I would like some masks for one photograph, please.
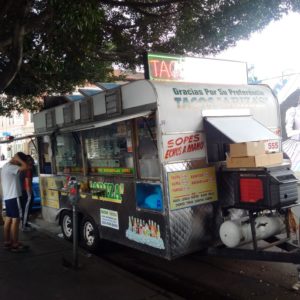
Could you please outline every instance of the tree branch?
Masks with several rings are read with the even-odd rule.
[[[149,2],[133,1],[129,1],[125,0],[121,1],[111,0],[100,0],[101,3],[114,6],[119,6],[135,8],[148,8],[161,7],[170,5],[175,4],[179,2],[184,2],[184,0],[183,1],[181,0],[174,1],[170,0],[153,1]]]
[[[6,14],[11,6],[15,3],[14,2],[13,0],[7,1],[9,0],[1,0],[0,3],[0,19],[3,19]]]
[[[17,22],[15,26],[12,48],[9,59],[10,59],[9,63],[7,64],[6,68],[4,68],[0,74],[0,93],[2,93],[6,87],[10,84],[15,77],[18,72],[20,68],[22,63],[23,51],[24,30],[24,26],[23,26],[19,24],[21,22]]]
[[[136,7],[137,8],[134,8],[136,11],[143,15],[150,17],[161,17],[173,15],[177,10],[174,10],[162,13],[155,13],[146,11],[145,9]]]
[[[24,35],[25,35],[31,32],[36,28],[39,28],[42,23],[47,21],[48,20],[53,16],[53,12],[51,8],[49,6],[48,9],[38,15],[36,15],[30,18],[27,18],[23,25],[24,27]],[[13,38],[10,33],[2,36],[0,36],[0,49],[3,49],[9,46],[13,43]]]
[[[23,44],[25,32],[24,19],[29,9],[30,5],[30,1],[24,0],[18,8],[16,13],[18,17],[15,23],[12,40],[11,49],[9,57],[9,61],[6,66],[1,70],[0,77],[0,93],[2,93],[5,89],[12,81],[16,75],[19,71],[22,63],[23,53]]]

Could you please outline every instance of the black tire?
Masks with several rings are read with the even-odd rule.
[[[82,219],[80,228],[81,238],[81,242],[83,247],[90,252],[94,252],[99,248],[100,244],[100,240],[98,228],[94,220],[90,216],[86,216]]]
[[[72,212],[67,210],[66,210],[62,212],[60,218],[60,223],[62,232],[65,239],[69,241],[72,241],[73,237],[73,221]]]

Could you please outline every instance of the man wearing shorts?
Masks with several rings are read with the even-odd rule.
[[[19,177],[19,173],[27,169],[27,155],[22,152],[18,152],[11,160],[2,167],[1,175],[1,179],[3,198],[5,202],[6,208],[6,214],[4,226],[4,247],[14,252],[18,252],[24,250],[24,246],[19,241],[19,228],[20,220],[22,216],[21,204],[20,199],[22,195],[22,191]]]

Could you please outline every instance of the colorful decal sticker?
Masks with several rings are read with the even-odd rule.
[[[161,249],[165,249],[164,243],[161,237],[160,226],[155,222],[151,220],[146,221],[141,219],[130,216],[129,215],[128,228],[126,231],[126,237],[130,240],[134,241],[138,243],[147,245],[156,248]]]
[[[119,223],[118,212],[116,211],[101,208],[100,211],[100,220],[101,226],[112,228],[118,230],[119,230]]]
[[[127,152],[130,153],[134,152],[133,151],[132,142],[131,136],[131,133],[132,132],[128,131],[126,139],[127,148]]]
[[[116,174],[114,175],[123,174],[133,174],[133,168],[121,168],[103,167],[92,167],[91,170],[92,173],[105,174]]]
[[[205,150],[205,146],[204,137],[203,133],[192,133],[194,134],[167,135],[163,135],[164,159],[166,161],[182,160],[187,159],[200,158],[204,158],[206,155]]]
[[[174,210],[215,201],[217,200],[217,189],[215,171],[215,167],[211,167],[207,168],[204,168],[193,170],[174,172],[168,173],[168,180],[170,203],[170,209]]]
[[[59,207],[59,192],[54,190],[61,188],[63,185],[63,178],[45,177],[40,177],[40,189],[42,201],[42,205],[45,206],[54,208],[58,209]]]
[[[122,196],[124,193],[124,184],[122,183],[114,183],[104,182],[90,181],[90,187],[92,194],[93,194],[92,199],[100,200],[110,202],[117,203],[121,204],[123,199],[122,200]]]
[[[83,171],[84,170],[80,167],[64,167],[63,172],[64,173],[66,174],[71,173],[82,173]]]

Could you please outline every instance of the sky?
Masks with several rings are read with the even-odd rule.
[[[283,74],[287,74],[300,72],[300,39],[299,35],[300,21],[300,13],[291,13],[288,15],[283,17],[281,20],[272,22],[260,32],[256,32],[252,34],[249,40],[242,40],[237,43],[236,47],[231,48],[219,54],[216,58],[226,59],[246,62],[248,66],[254,65],[254,75],[260,80],[268,78],[280,76]]]

